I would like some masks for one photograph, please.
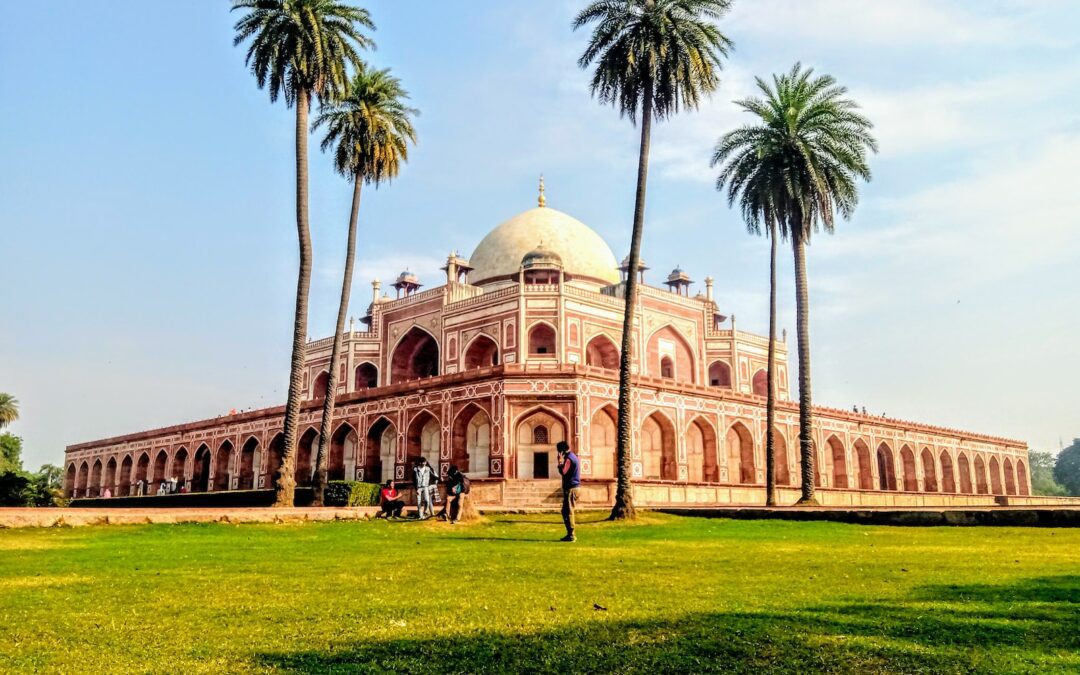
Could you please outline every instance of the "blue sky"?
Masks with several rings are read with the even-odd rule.
[[[696,279],[716,276],[718,302],[745,330],[766,330],[767,244],[751,236],[713,188],[710,149],[721,134],[744,121],[731,102],[752,92],[753,77],[788,69],[796,59],[836,76],[874,119],[881,148],[855,218],[812,243],[810,261],[815,401],[1027,440],[1034,449],[1052,449],[1080,434],[1080,358],[1074,342],[1080,331],[1080,201],[1075,160],[1080,154],[1080,5],[1071,3],[821,0],[742,0],[721,26],[736,43],[719,91],[700,111],[681,115],[655,128],[644,253],[656,275],[680,264]],[[66,444],[282,402],[285,392],[296,260],[293,214],[292,112],[259,90],[231,41],[233,20],[226,2],[68,2],[9,4],[0,27],[0,242],[0,388],[20,398],[23,417],[12,429],[26,439],[25,463],[59,462]],[[413,96],[420,142],[399,180],[364,196],[354,308],[366,307],[373,275],[385,280],[407,266],[433,284],[448,250],[469,254],[488,229],[534,204],[538,173],[546,175],[549,204],[590,224],[623,256],[631,219],[637,135],[630,123],[591,99],[576,61],[587,35],[569,30],[578,3],[559,0],[369,0],[379,46],[367,59],[398,74]],[[315,258],[310,333],[319,337],[332,331],[350,191],[312,141],[311,186]],[[781,326],[794,327],[789,253],[781,265]]]

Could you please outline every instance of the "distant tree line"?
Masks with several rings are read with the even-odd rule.
[[[54,465],[44,464],[37,473],[25,471],[22,464],[22,438],[6,431],[0,435],[0,506],[51,506],[58,505],[62,498],[63,469]],[[19,418],[18,401],[10,394],[0,392],[0,430]]]
[[[1080,437],[1056,456],[1048,452],[1033,451],[1029,453],[1031,475],[1032,493],[1037,495],[1060,496],[1080,496]]]

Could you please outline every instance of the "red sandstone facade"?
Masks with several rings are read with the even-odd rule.
[[[554,444],[565,438],[581,455],[585,502],[606,503],[612,498],[615,469],[615,418],[623,284],[610,249],[582,223],[543,205],[505,222],[483,240],[469,261],[452,254],[445,265],[446,284],[424,291],[415,275],[403,272],[394,285],[398,298],[380,297],[378,282],[365,320],[368,330],[346,333],[328,467],[331,479],[408,480],[413,460],[423,455],[444,473],[452,462],[472,477],[480,502],[525,505],[549,491],[554,474]],[[636,500],[640,505],[764,503],[765,375],[767,339],[741,331],[719,313],[708,278],[705,296],[690,297],[687,274],[677,269],[667,278],[668,290],[640,285],[634,340],[636,371],[632,414],[637,433],[632,466]],[[1023,500],[1031,491],[1026,444],[1013,440],[819,407],[813,419],[819,493],[823,503],[851,505],[974,505]],[[154,486],[173,476],[195,491],[267,488],[281,463],[283,407],[232,415],[71,446],[66,451],[66,490],[72,496],[131,495],[141,479]],[[309,399],[302,412],[295,478],[300,485],[310,484],[332,338],[309,342],[305,380]],[[794,501],[798,480],[797,406],[790,401],[786,343],[778,342],[777,482],[783,499]]]

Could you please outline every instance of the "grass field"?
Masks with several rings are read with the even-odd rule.
[[[464,525],[383,521],[288,525],[158,525],[0,531],[0,671],[137,672],[335,671],[392,672],[610,671],[658,673],[679,671],[990,672],[1080,672],[1080,530],[997,528],[889,528],[806,522],[705,520],[649,514],[636,524],[601,523],[599,514],[585,516],[577,544],[561,544],[557,515],[495,516],[484,523]]]

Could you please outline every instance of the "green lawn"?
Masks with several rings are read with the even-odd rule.
[[[806,522],[708,520],[649,515],[633,525],[596,522],[600,514],[588,514],[576,544],[561,544],[557,515],[498,516],[474,525],[376,521],[286,525],[160,525],[0,531],[0,671],[119,672],[351,671],[387,672],[610,671],[661,673],[674,671],[997,672],[1080,672],[1080,530],[870,527]]]

